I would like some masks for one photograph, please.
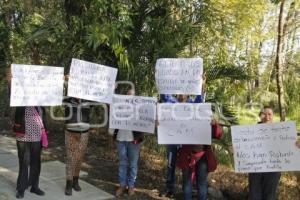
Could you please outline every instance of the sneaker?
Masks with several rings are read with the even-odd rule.
[[[158,195],[161,197],[174,198],[175,195],[174,192],[170,191],[165,191],[167,192],[161,193]]]
[[[120,196],[125,192],[126,188],[121,186],[117,188],[116,192],[116,196],[119,197]]]
[[[128,190],[128,195],[131,196],[135,195],[135,191],[133,187],[130,187]]]
[[[37,194],[35,195],[44,196],[45,194],[46,193],[39,188],[31,188],[30,192],[33,193]]]
[[[24,197],[24,191],[20,191],[18,190],[16,194],[16,198],[19,199],[25,198]]]

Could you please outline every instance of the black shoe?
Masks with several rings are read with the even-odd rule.
[[[72,195],[72,180],[67,180],[66,183],[65,191],[65,195],[70,196]]]
[[[159,196],[161,197],[174,198],[175,195],[174,192],[170,191],[165,191],[167,192],[162,193],[161,192]]]
[[[31,193],[35,193],[37,195],[42,196],[46,195],[44,194],[46,193],[39,188],[34,188],[32,187],[30,191]]]
[[[72,186],[75,191],[81,191],[81,187],[79,185],[79,180],[78,182],[79,178],[80,177],[73,177],[73,182]]]
[[[18,190],[16,194],[16,198],[19,199],[25,198],[24,197],[24,191],[20,191]]]

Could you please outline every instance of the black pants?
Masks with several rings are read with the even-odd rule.
[[[267,173],[249,173],[249,190],[250,200],[275,200],[276,198],[276,193],[281,174],[280,172],[269,172]]]
[[[17,190],[19,191],[23,191],[29,187],[30,185],[34,188],[38,188],[39,186],[39,179],[41,168],[41,142],[23,142],[17,141],[18,154],[19,162],[19,172],[17,182]],[[28,172],[29,170],[29,175],[28,177]],[[30,167],[30,170],[27,169]]]

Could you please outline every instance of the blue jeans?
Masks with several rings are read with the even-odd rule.
[[[138,161],[140,153],[140,144],[135,144],[131,142],[123,141],[117,141],[117,146],[119,158],[119,182],[122,187],[123,187],[127,186],[132,188],[134,187],[138,169]]]
[[[208,170],[206,158],[204,155],[200,160],[197,161],[195,171],[196,175],[196,179],[198,195],[197,200],[206,200],[207,198],[208,184],[207,178],[208,174]],[[193,185],[191,177],[192,177],[192,171],[189,167],[188,169],[183,169],[182,172],[183,185],[184,199],[187,200],[192,200],[192,191]]]
[[[167,174],[166,187],[167,191],[172,192],[174,193],[175,191],[176,176],[175,178],[176,162],[177,154],[179,147],[179,145],[168,145],[167,148],[167,160],[168,158]]]

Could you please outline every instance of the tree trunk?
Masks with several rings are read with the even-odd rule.
[[[290,5],[288,11],[283,28],[283,36],[285,40],[285,44],[283,52],[285,52],[285,55],[287,55],[289,54],[291,38],[292,38],[292,33],[293,33],[292,29],[295,23],[295,7],[295,3],[293,0]]]
[[[293,60],[292,59],[295,53],[294,50],[296,39],[296,35],[298,27],[297,26],[297,20],[300,14],[300,9],[298,12],[298,10],[294,8],[293,11],[293,15],[291,23],[291,27],[289,32],[287,40],[290,44],[286,50],[286,55],[288,52],[289,56],[289,60]]]
[[[34,43],[31,48],[32,58],[33,64],[38,65],[42,64],[41,63],[41,59],[38,48],[38,45]]]
[[[278,30],[277,44],[276,57],[274,67],[276,71],[276,75],[277,91],[279,108],[280,118],[281,121],[285,121],[286,112],[285,109],[284,89],[283,82],[283,35],[283,16],[285,0],[281,0],[280,6],[280,10],[278,20]]]
[[[254,89],[255,89],[259,88],[260,84],[260,77],[259,68],[259,64],[261,61],[262,43],[263,45],[262,41],[259,41],[258,48],[258,53],[257,57],[258,55],[257,62],[255,64],[255,76]]]

